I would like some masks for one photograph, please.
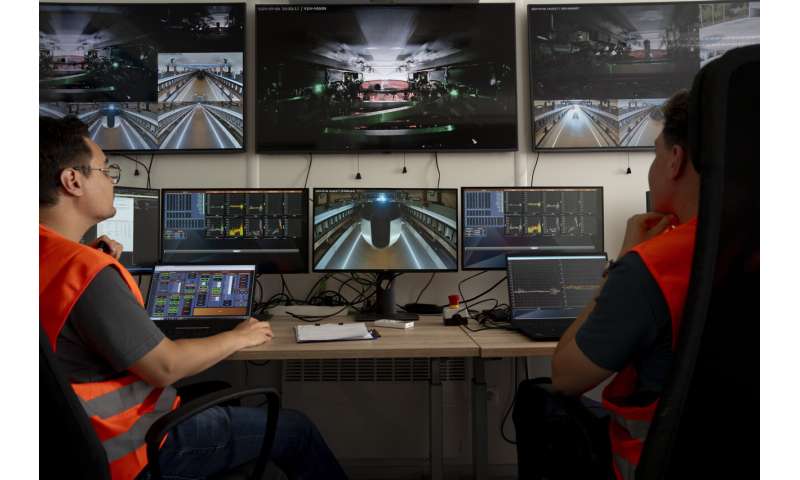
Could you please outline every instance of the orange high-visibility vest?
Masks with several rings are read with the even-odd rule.
[[[697,222],[696,218],[636,246],[632,250],[637,253],[656,282],[665,298],[671,318],[672,336],[672,349],[674,353],[682,318],[690,277],[694,250]],[[626,406],[626,399],[636,391],[638,373],[631,364],[620,371],[608,386],[603,390],[602,399],[603,407],[612,414],[609,429],[614,471],[618,479],[633,480],[647,434],[658,403],[658,399],[646,406]]]
[[[147,464],[146,445],[144,439],[148,428],[161,416],[175,409],[180,402],[173,388],[154,388],[132,373],[126,371],[122,376],[106,381],[82,383],[70,383],[90,419],[91,424],[107,454],[112,480],[127,480],[135,478]],[[39,229],[39,301],[40,323],[48,336],[52,347],[55,352],[58,336],[75,304],[97,274],[105,267],[112,266],[117,269],[139,303],[143,305],[142,296],[135,281],[123,266],[109,255],[67,239],[40,224]]]

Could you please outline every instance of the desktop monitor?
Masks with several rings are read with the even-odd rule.
[[[461,203],[462,227],[462,270],[500,270],[506,268],[506,254],[538,255],[579,254],[602,253],[604,248],[603,239],[603,187],[463,187]]]
[[[382,5],[332,5],[320,0],[319,5],[256,5],[256,151],[263,152],[433,151],[508,151],[517,149],[515,7],[513,3]]]
[[[123,187],[115,187],[113,204],[116,210],[115,216],[99,223],[84,235],[83,242],[87,244],[104,234],[123,245],[123,251],[119,261],[132,273],[149,273],[158,262],[161,253],[159,243],[160,237],[159,226],[160,204],[160,191],[156,189],[150,189]]]
[[[308,190],[303,188],[265,189],[162,189],[162,262],[166,264],[256,264],[258,273],[308,273]]]
[[[220,152],[244,151],[245,145],[245,3],[82,3],[39,3],[39,115],[57,118],[74,115],[88,125],[90,138],[106,151],[131,153]]]
[[[313,259],[313,270],[322,272],[353,271],[388,272],[431,271],[456,271],[458,242],[457,203],[457,189],[436,189],[318,188],[314,190]]]
[[[356,316],[357,320],[372,321],[382,318],[389,319],[412,320],[418,317],[413,314],[395,312],[395,301],[393,283],[396,273],[428,271],[456,271],[458,246],[457,189],[408,189],[386,188],[342,189],[317,188],[313,194],[313,270],[323,272],[377,272],[374,311]]]
[[[722,2],[710,1],[598,4],[528,4],[529,53],[533,147],[538,151],[599,150],[609,151],[653,149],[655,139],[662,129],[661,105],[678,90],[691,88],[693,78],[701,67],[733,48],[760,43],[760,2]]]

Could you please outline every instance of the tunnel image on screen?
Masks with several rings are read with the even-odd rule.
[[[306,189],[231,189],[175,190],[162,190],[162,238],[162,262],[181,264],[214,264],[237,263],[256,264],[260,273],[306,273],[308,268],[308,198]]]
[[[457,270],[458,227],[457,222],[457,189],[314,189],[314,234],[313,259],[315,271],[364,270],[368,271]]]
[[[156,59],[156,47],[147,35],[152,20],[124,6],[110,6],[78,5],[66,6],[41,4],[39,19],[39,93],[41,101],[80,101],[104,99],[110,101],[132,100],[137,101],[155,101]]]
[[[358,6],[257,6],[257,150],[264,151],[437,150],[516,149],[516,84],[513,4],[394,6],[380,5]]]
[[[701,66],[719,57],[727,51],[734,48],[760,43],[760,2],[740,2],[727,4],[699,4],[700,28],[699,33]]]
[[[181,5],[44,5],[40,6],[40,115],[58,118],[74,114],[89,126],[90,136],[102,149],[114,151],[242,150],[244,143],[244,121],[242,107],[244,91],[244,9],[242,5],[185,4]],[[79,92],[59,93],[66,89],[52,87],[54,80],[48,76],[54,45],[80,52],[96,51],[99,44],[88,42],[87,38],[106,38],[97,31],[100,20],[112,24],[111,30],[117,32],[125,25],[133,24],[142,53],[136,57],[140,63],[147,59],[149,77],[132,79],[131,75],[138,71],[118,62],[112,62],[112,70],[122,81],[103,90],[81,88]],[[93,62],[74,63],[69,69],[89,69]],[[99,54],[87,53],[90,59]],[[96,78],[87,73],[83,77]]]
[[[660,3],[625,5],[529,5],[529,46],[531,70],[531,97],[534,150],[651,148],[662,127],[660,107],[676,91],[690,87],[694,76],[701,66],[732,48],[759,43],[759,2],[721,2],[710,4],[688,3]]]
[[[506,255],[513,254],[545,255],[603,253],[603,187],[532,187],[528,188],[508,187],[463,187],[462,192],[463,243],[462,262],[463,269],[506,269]]]
[[[237,149],[242,147],[244,135],[242,118],[244,70],[242,52],[220,53],[159,53],[159,100],[162,108],[158,118],[159,124],[158,136],[161,140],[160,149]]]

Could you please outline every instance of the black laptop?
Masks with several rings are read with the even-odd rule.
[[[512,310],[512,326],[535,340],[558,339],[596,295],[602,280],[602,274],[607,264],[607,255],[568,256],[541,256],[507,255],[507,269],[510,305]]]
[[[255,281],[255,265],[172,266],[160,265],[155,267],[148,294],[147,309],[150,317],[168,337],[173,339],[203,337],[229,330],[251,316]]]

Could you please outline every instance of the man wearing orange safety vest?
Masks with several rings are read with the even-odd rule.
[[[560,339],[552,360],[551,386],[540,379],[524,381],[519,387],[513,416],[517,433],[519,476],[524,479],[601,478],[633,479],[646,436],[671,365],[687,292],[694,248],[700,183],[700,176],[688,156],[688,92],[680,91],[663,106],[664,122],[662,131],[655,141],[655,157],[648,172],[653,212],[630,217],[620,253],[606,271],[604,283],[596,299],[578,317]],[[617,373],[603,391],[601,405],[579,396]]]
[[[40,324],[48,336],[57,361],[87,413],[92,426],[106,452],[112,480],[148,479],[145,439],[146,430],[162,415],[176,408],[181,400],[172,384],[181,379],[203,371],[242,348],[268,342],[273,335],[269,324],[250,318],[231,331],[206,338],[171,341],[149,320],[137,283],[117,260],[124,247],[104,235],[91,246],[78,243],[88,229],[101,221],[114,216],[113,187],[121,177],[119,167],[109,164],[100,147],[90,139],[87,127],[73,116],[58,120],[40,117],[39,279]],[[266,420],[264,409],[239,407],[213,407],[178,425],[165,439],[160,457],[162,475],[171,478],[203,478],[253,460],[261,447]],[[291,478],[346,478],[315,426],[299,412],[281,410],[271,459]]]

